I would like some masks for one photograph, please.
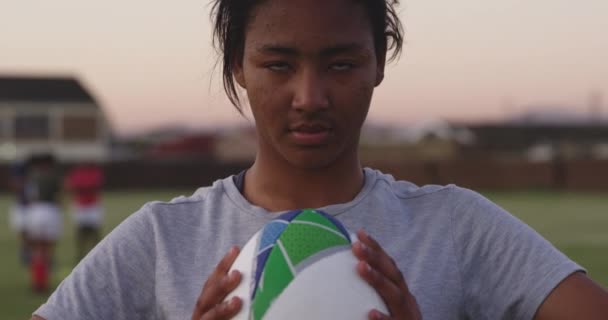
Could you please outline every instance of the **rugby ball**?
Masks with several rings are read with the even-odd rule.
[[[348,232],[337,219],[320,211],[308,209],[287,212],[268,223],[250,239],[241,251],[231,268],[241,272],[242,279],[239,285],[225,300],[238,296],[243,302],[241,310],[233,319],[243,320],[326,319],[367,319],[368,312],[373,309],[388,313],[385,305],[377,292],[358,275],[356,269],[357,260],[351,250],[351,243],[356,240],[356,236]]]

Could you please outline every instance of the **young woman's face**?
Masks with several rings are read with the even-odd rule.
[[[291,165],[301,168],[320,168],[356,160],[360,130],[368,111],[374,88],[382,81],[385,55],[379,56],[375,50],[371,24],[363,6],[352,0],[266,0],[255,8],[246,30],[243,61],[234,71],[236,81],[246,89],[251,109],[256,122],[259,142],[259,160],[268,159],[286,161]]]

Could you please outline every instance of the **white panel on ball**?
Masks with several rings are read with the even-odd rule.
[[[367,319],[367,315],[370,310],[377,309],[388,314],[387,308],[376,291],[360,278],[356,271],[357,260],[350,249],[336,252],[317,261],[300,271],[295,278],[275,300],[264,316],[264,320],[302,320]],[[240,297],[243,301],[242,310],[232,319],[243,320],[252,320],[251,307],[251,293],[255,281],[254,276],[256,261],[256,252],[261,231],[255,234],[246,244],[237,258],[231,269],[240,271],[242,275],[242,280],[238,287],[228,296],[226,300],[234,296]],[[351,238],[354,243],[357,237],[353,234]]]

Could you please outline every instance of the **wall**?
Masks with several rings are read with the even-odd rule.
[[[465,161],[397,163],[368,163],[367,165],[392,174],[399,179],[408,180],[419,185],[428,184],[446,184],[453,183],[475,189],[528,189],[534,188],[591,191],[608,191],[608,161],[575,161],[560,163],[552,163],[502,162],[479,159]],[[178,161],[168,162],[149,161],[145,162],[118,162],[104,165],[106,176],[106,189],[118,190],[125,189],[144,189],[193,188],[209,185],[216,180],[239,172],[248,167],[250,163],[219,163],[208,161]],[[7,191],[10,176],[8,166],[2,165],[0,169],[0,191]],[[63,172],[69,166],[63,165]]]

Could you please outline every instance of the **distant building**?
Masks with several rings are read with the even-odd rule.
[[[217,133],[217,139],[214,148],[214,155],[217,160],[221,162],[253,162],[255,158],[257,150],[257,135],[254,127],[238,127],[231,130],[227,130]]]
[[[391,162],[396,163],[413,162],[446,161],[459,158],[461,147],[474,144],[474,135],[465,128],[456,128],[448,121],[441,119],[431,119],[418,122],[412,125],[400,127],[378,126],[364,126],[360,140],[359,153],[361,160],[365,163],[382,163]]]
[[[591,125],[608,125],[608,115],[602,113],[601,98],[598,97],[591,101],[588,112],[576,111],[578,107],[557,106],[553,107],[543,106],[534,106],[526,107],[527,111],[520,114],[516,114],[505,121],[506,123],[514,125],[534,125],[557,126],[569,126],[576,125],[580,126]]]
[[[577,123],[571,124],[530,124],[508,123],[497,123],[493,124],[474,124],[465,126],[476,136],[476,143],[465,150],[468,156],[479,157],[491,157],[504,160],[515,159],[525,159],[533,161],[548,161],[556,159],[566,160],[579,159],[602,159],[606,157],[605,148],[608,143],[608,125],[596,124],[598,125]]]
[[[73,162],[86,160],[103,161],[110,159],[110,129],[102,108],[89,92],[73,77],[48,77],[4,76],[0,75],[0,162],[6,162],[25,157],[32,153],[43,152],[52,152],[60,161]]]
[[[153,145],[147,149],[143,156],[147,159],[164,160],[186,160],[209,159],[213,159],[213,150],[215,142],[215,138],[214,135],[207,133],[189,133],[166,140]]]

